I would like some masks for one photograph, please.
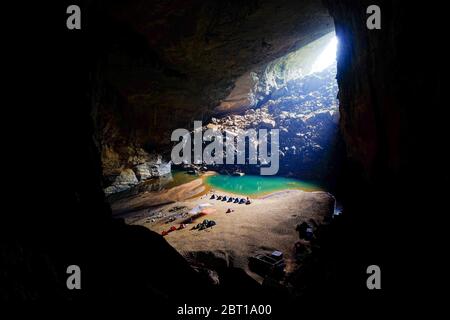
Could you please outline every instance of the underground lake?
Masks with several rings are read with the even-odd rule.
[[[271,176],[249,175],[240,176],[224,175],[213,175],[205,178],[205,184],[213,188],[228,192],[250,196],[259,196],[278,191],[290,189],[309,191],[318,191],[322,190],[318,184],[297,179],[278,176]]]

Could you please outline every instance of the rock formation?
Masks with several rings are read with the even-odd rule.
[[[246,110],[243,114],[234,114],[220,118],[214,118],[205,128],[213,128],[222,132],[242,133],[251,128],[256,130],[276,128],[280,130],[280,162],[282,166],[278,174],[291,175],[306,179],[323,180],[331,175],[332,168],[338,160],[335,154],[339,137],[339,131],[338,127],[339,117],[337,95],[337,84],[335,80],[336,66],[333,65],[319,73],[315,73],[289,81],[273,92],[269,91],[267,95],[262,99],[263,103],[257,107]],[[252,166],[237,166],[241,171],[256,173],[259,169]]]
[[[152,301],[154,306],[167,306],[171,299],[185,301],[192,296],[192,287],[202,291],[205,301],[219,296],[207,290],[207,285],[163,239],[150,231],[113,221],[104,196],[104,168],[114,179],[125,170],[127,178],[118,181],[134,181],[130,170],[135,169],[141,179],[153,171],[139,166],[147,162],[138,150],[157,154],[173,128],[184,127],[193,119],[208,118],[216,106],[230,94],[237,79],[247,73],[288,54],[327,33],[333,28],[332,15],[341,45],[338,57],[337,75],[341,116],[340,124],[349,158],[340,178],[342,184],[336,195],[345,201],[344,214],[331,228],[320,230],[320,250],[297,276],[297,284],[305,293],[293,301],[293,309],[298,312],[317,304],[334,312],[333,303],[381,308],[383,300],[388,294],[391,307],[404,292],[434,294],[420,287],[420,277],[427,275],[426,283],[442,283],[442,279],[429,279],[441,274],[435,259],[446,255],[438,246],[446,242],[435,236],[445,234],[434,221],[446,213],[438,204],[448,197],[437,182],[448,182],[447,111],[442,92],[444,87],[442,77],[444,26],[443,10],[433,3],[409,4],[398,1],[377,1],[382,9],[382,29],[369,31],[366,27],[366,8],[372,1],[325,0],[326,8],[316,0],[252,1],[85,1],[83,29],[79,33],[68,31],[64,23],[65,4],[36,3],[9,10],[4,18],[13,31],[6,34],[5,98],[14,98],[2,115],[9,126],[3,125],[5,173],[11,183],[4,198],[8,200],[1,226],[0,297],[6,300],[70,301],[93,302],[109,299],[108,303],[129,300],[138,308]],[[223,278],[223,290],[238,300],[251,297],[259,304],[278,297],[285,302],[290,300],[276,292],[257,291],[238,270],[231,269]],[[80,264],[89,284],[80,293],[66,290],[66,267],[74,263]],[[380,264],[384,275],[382,295],[370,291],[364,286],[367,264]],[[31,167],[36,168],[32,176],[33,189],[24,191],[24,183],[30,181],[30,171],[13,169]],[[264,125],[271,126],[275,120],[264,116]]]

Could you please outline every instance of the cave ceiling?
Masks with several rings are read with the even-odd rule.
[[[270,62],[293,51],[326,34],[334,29],[332,18],[319,0],[235,1],[209,0],[151,1],[136,0],[104,2],[95,5],[103,17],[102,24],[98,29],[97,40],[104,47],[101,62],[102,77],[125,102],[126,119],[130,119],[134,137],[142,144],[150,142],[156,144],[167,141],[167,136],[174,127],[186,127],[192,120],[208,118],[234,88],[236,80],[247,73],[262,68]]]

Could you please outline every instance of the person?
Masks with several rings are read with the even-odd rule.
[[[296,230],[299,234],[299,238],[302,239],[310,241],[313,237],[313,227],[309,224],[307,222],[303,222],[299,225],[297,225]]]

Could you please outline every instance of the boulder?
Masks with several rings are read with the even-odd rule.
[[[152,177],[152,175],[149,169],[149,167],[147,163],[142,163],[144,164],[140,164],[135,167],[135,174],[139,181],[142,181],[148,179]]]
[[[112,185],[104,189],[104,193],[107,195],[108,195],[120,192],[127,190],[131,188],[131,186],[127,185]]]
[[[171,162],[164,162],[159,156],[155,161],[149,161],[135,166],[134,170],[139,181],[146,180],[150,178],[160,177],[171,173]]]
[[[138,180],[133,170],[131,169],[124,169],[120,174],[115,180],[113,184],[118,185],[134,185],[138,183]]]
[[[154,164],[149,166],[151,176],[154,177],[158,177],[172,173],[171,172],[171,161],[167,162],[163,162],[162,160],[162,162],[158,164]]]
[[[105,194],[111,194],[127,190],[128,189],[135,185],[139,182],[133,170],[131,169],[125,169],[117,176],[111,186],[108,187],[104,189]]]

